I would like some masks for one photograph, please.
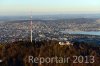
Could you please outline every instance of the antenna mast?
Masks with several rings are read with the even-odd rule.
[[[31,15],[31,19],[30,28],[31,26],[30,30],[31,34],[30,39],[32,43],[33,38],[32,35],[32,17]]]

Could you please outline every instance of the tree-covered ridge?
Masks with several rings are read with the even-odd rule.
[[[3,45],[5,44],[1,44],[0,47],[0,59],[3,59],[3,61],[4,62],[0,63],[0,66],[100,66],[100,46],[94,46],[92,43],[92,45],[87,43],[81,42],[73,42],[73,46],[62,45],[64,46],[59,45],[59,41],[47,41],[43,40],[45,41],[36,41],[38,42],[33,41],[33,43],[29,42],[30,41],[26,41],[22,42],[24,41],[15,42],[7,44]],[[45,57],[43,58],[50,57],[56,57],[54,56],[61,57],[69,57],[71,58],[69,62],[67,63],[45,63],[41,64],[37,63],[29,63],[28,60],[28,56],[30,56],[31,55],[35,57]],[[94,58],[95,62],[93,63],[74,63],[72,62],[73,58],[73,56],[83,56],[85,59],[85,56],[92,56],[96,57]]]

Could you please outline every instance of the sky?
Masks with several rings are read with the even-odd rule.
[[[95,14],[96,13],[100,13],[100,0],[0,0],[0,15],[27,15],[31,13],[34,14],[78,14],[87,13],[87,14],[91,13]]]

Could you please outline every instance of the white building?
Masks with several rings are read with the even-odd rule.
[[[74,45],[69,41],[64,41],[66,42],[62,41],[58,43],[60,44],[58,45],[68,45],[66,46]]]

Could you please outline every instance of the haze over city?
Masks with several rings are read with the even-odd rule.
[[[29,15],[31,11],[32,13],[33,14],[37,15],[44,14],[96,14],[100,13],[100,0],[0,0],[0,15]]]

